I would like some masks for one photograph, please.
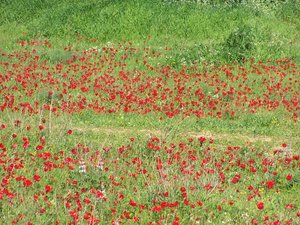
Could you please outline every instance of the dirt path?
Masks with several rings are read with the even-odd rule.
[[[216,141],[216,146],[227,146],[226,142],[231,143],[241,142],[246,143],[261,143],[267,146],[269,150],[265,152],[266,155],[273,157],[274,155],[274,151],[276,151],[289,156],[293,154],[300,154],[300,148],[298,147],[300,143],[300,137],[295,137],[283,138],[285,137],[280,138],[272,136],[252,135],[248,135],[224,133],[214,133],[207,131],[199,132],[179,132],[173,131],[176,132],[176,136],[189,137],[197,138],[203,136],[201,137],[211,138]],[[108,134],[134,134],[140,134],[151,137],[160,137],[163,139],[167,136],[172,138],[172,132],[165,132],[158,130],[152,129],[120,128],[86,127],[73,127],[73,129],[82,132],[100,132]],[[288,147],[284,148],[282,147],[282,143],[287,143]]]
[[[257,135],[245,135],[234,133],[236,134],[224,133],[214,133],[207,131],[203,131],[199,133],[197,132],[191,132],[179,133],[179,136],[188,136],[197,138],[203,136],[207,138],[212,138],[215,140],[226,140],[231,141],[236,140],[240,140],[248,142],[275,142],[277,143],[282,141],[283,142],[288,141],[291,142],[300,142],[300,137],[289,137],[287,141],[285,138],[281,138],[269,136]],[[151,136],[157,136],[162,137],[162,136],[170,134],[171,133],[161,131],[161,130],[148,129],[122,128],[109,128],[89,127],[73,127],[73,129],[78,131],[85,132],[85,131],[96,132],[112,133],[127,134],[131,133],[136,134],[143,134]]]

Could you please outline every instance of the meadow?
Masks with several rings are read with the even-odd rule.
[[[146,1],[46,1],[3,1],[0,6],[0,224],[173,224],[300,224],[300,118],[300,4],[298,0],[282,1],[253,0],[245,1]]]

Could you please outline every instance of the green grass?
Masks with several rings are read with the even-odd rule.
[[[261,59],[276,59],[284,57],[299,58],[299,39],[300,35],[299,24],[299,10],[298,1],[288,1],[288,3],[276,2],[279,7],[273,7],[267,2],[255,1],[251,4],[214,4],[213,0],[210,4],[187,3],[176,1],[93,1],[86,2],[78,1],[37,1],[2,1],[0,18],[1,42],[0,48],[11,48],[16,40],[39,38],[43,37],[64,45],[69,42],[74,40],[77,33],[84,37],[86,47],[93,45],[102,45],[109,41],[116,42],[126,40],[142,44],[150,35],[149,45],[155,47],[169,46],[174,48],[176,52],[172,56],[176,63],[188,63],[198,60],[203,60],[215,62],[233,60],[240,54],[236,48],[227,48],[228,37],[238,29],[246,26],[250,27],[254,38],[251,44],[256,47],[251,51],[242,53],[248,58],[253,57]],[[235,44],[243,46],[243,37]],[[91,43],[90,39],[95,39],[97,43]],[[228,59],[228,54],[235,55]],[[29,33],[25,36],[21,32]]]

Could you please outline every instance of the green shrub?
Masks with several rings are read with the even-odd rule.
[[[251,53],[255,50],[255,37],[253,29],[249,26],[245,25],[243,25],[232,31],[226,40],[223,46],[223,50],[224,50],[223,54],[225,54],[225,58],[230,61],[235,61],[242,62],[247,58],[251,57]]]

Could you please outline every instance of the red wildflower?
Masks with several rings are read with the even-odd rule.
[[[129,204],[134,207],[137,206],[137,203],[131,199],[130,198]]]
[[[44,147],[40,145],[37,145],[36,148],[36,150],[43,150]]]
[[[237,173],[231,181],[234,185],[235,184],[240,180],[241,176],[238,174]]]
[[[260,210],[264,209],[264,203],[262,202],[258,202],[257,204],[257,208]]]
[[[24,186],[27,187],[31,186],[33,183],[31,180],[25,180],[23,183]]]
[[[39,180],[40,182],[41,177],[38,175],[34,175],[34,180],[38,182]]]
[[[184,198],[184,203],[185,205],[189,205],[189,200],[185,199]]]
[[[266,184],[267,188],[272,189],[274,187],[275,181],[276,180],[270,180],[272,181],[268,181],[264,184]]]
[[[293,208],[293,204],[286,204],[286,209],[292,209]]]
[[[206,138],[202,136],[198,138],[198,140],[202,145],[206,140]]]
[[[291,181],[293,178],[294,177],[290,174],[288,174],[286,178],[287,181]]]
[[[282,147],[286,148],[284,147],[287,147],[287,145],[288,144],[284,143],[283,142]]]
[[[162,209],[160,205],[155,205],[152,209],[153,212],[160,212]]]
[[[45,192],[48,193],[52,190],[52,187],[48,185],[46,185],[45,188]]]
[[[199,206],[203,206],[203,202],[202,201],[198,201],[197,203]]]

